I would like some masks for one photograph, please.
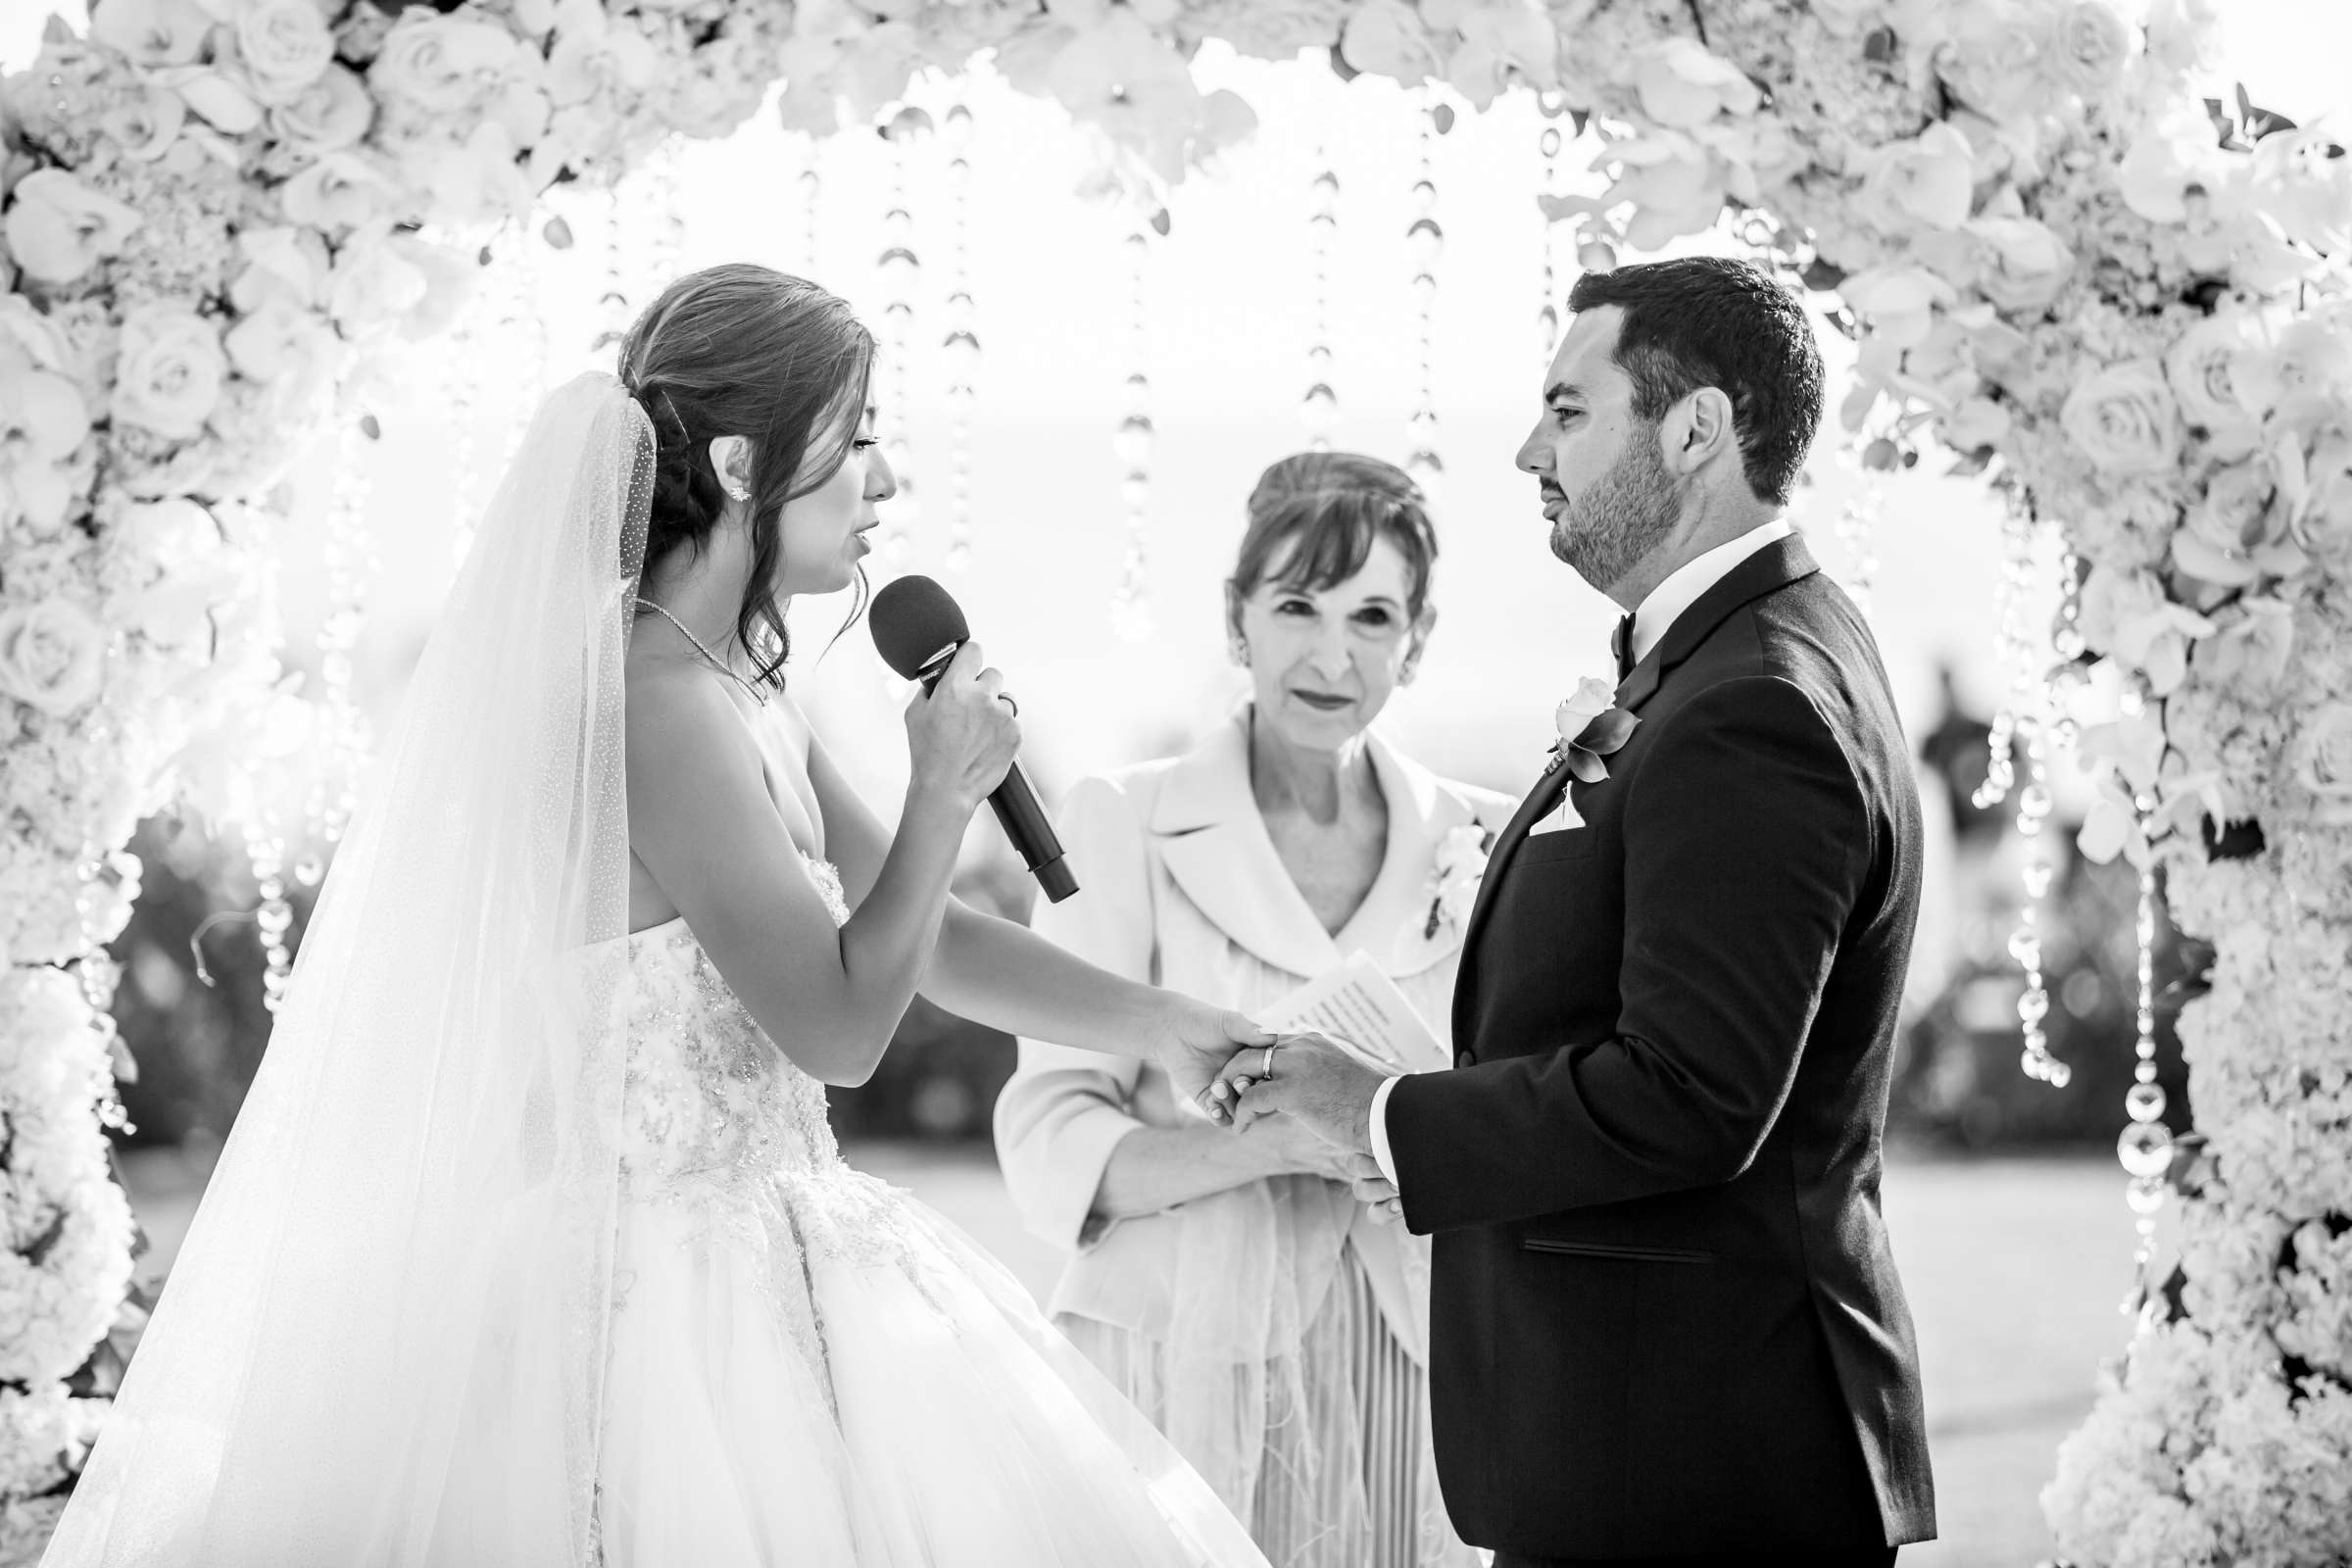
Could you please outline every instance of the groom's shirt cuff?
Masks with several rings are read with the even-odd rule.
[[[1389,1097],[1401,1078],[1392,1075],[1378,1086],[1371,1102],[1369,1116],[1369,1143],[1372,1154],[1383,1176],[1393,1187],[1397,1186],[1396,1170],[1392,1152],[1386,1122],[1386,1112]]]

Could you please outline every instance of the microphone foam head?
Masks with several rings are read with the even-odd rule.
[[[937,655],[969,638],[968,626],[958,605],[944,587],[928,576],[911,574],[893,579],[877,591],[869,609],[870,628],[877,650],[885,662],[903,678],[915,679]]]

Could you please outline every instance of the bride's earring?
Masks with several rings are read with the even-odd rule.
[[[1250,667],[1250,654],[1246,639],[1236,636],[1229,641],[1229,658],[1236,666],[1246,669]]]
[[[1396,680],[1398,687],[1409,686],[1414,682],[1417,671],[1416,663],[1409,661],[1400,665]]]

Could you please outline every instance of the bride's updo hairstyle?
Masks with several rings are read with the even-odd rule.
[[[781,549],[779,514],[786,503],[821,487],[846,462],[866,405],[875,342],[845,302],[815,284],[760,266],[737,263],[709,268],[674,280],[634,322],[621,343],[618,376],[645,410],[658,439],[658,461],[644,564],[646,579],[676,550],[700,555],[719,521],[728,499],[709,455],[711,440],[732,434],[750,439],[751,574],[735,627],[739,642],[759,660],[758,681],[780,688],[789,647],[783,612],[771,583]]]
[[[1438,548],[1423,491],[1403,470],[1379,459],[1344,452],[1307,453],[1283,457],[1264,470],[1248,500],[1248,522],[1229,582],[1231,611],[1258,589],[1279,558],[1284,587],[1326,591],[1362,570],[1376,540],[1386,537],[1398,551],[1407,566],[1409,589],[1408,616],[1417,622],[1425,610]]]

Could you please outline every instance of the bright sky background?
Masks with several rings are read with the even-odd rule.
[[[1059,110],[976,81],[968,243],[983,357],[972,441],[974,563],[960,577],[945,571],[947,421],[937,351],[949,271],[947,151],[935,138],[914,148],[907,172],[921,270],[907,399],[921,505],[904,568],[940,574],[964,602],[976,631],[1022,696],[1032,771],[1051,795],[1079,773],[1165,751],[1225,709],[1242,687],[1224,661],[1219,598],[1250,487],[1265,463],[1302,446],[1309,290],[1306,192],[1319,137],[1343,185],[1331,302],[1342,445],[1401,462],[1411,388],[1407,189],[1416,176],[1410,101],[1392,85],[1309,66],[1267,66],[1207,51],[1196,68],[1203,86],[1234,86],[1258,109],[1260,132],[1174,193],[1171,234],[1151,253],[1148,364],[1126,363],[1123,216],[1076,197],[1081,150]],[[1447,480],[1440,499],[1442,622],[1420,680],[1384,722],[1440,769],[1516,791],[1537,767],[1556,696],[1604,663],[1611,608],[1548,554],[1532,485],[1510,459],[1536,410],[1544,236],[1533,197],[1543,179],[1533,100],[1523,94],[1458,122],[1436,146],[1437,215],[1446,234],[1436,312],[1438,401]],[[405,407],[386,407],[367,516],[386,562],[362,661],[366,693],[379,706],[392,700],[449,576],[460,493],[486,494],[486,470],[466,484],[454,454],[466,425],[485,470],[534,388],[510,350],[468,369],[437,355]],[[852,300],[880,334],[883,298],[875,271],[889,188],[888,147],[868,130],[849,131],[814,150],[822,181],[816,256],[807,254],[797,180],[812,150],[760,117],[730,141],[688,149],[679,182],[684,267],[740,257],[808,273]],[[1997,575],[1996,513],[1972,486],[1919,473],[1888,484],[1878,529],[1874,616],[1914,728],[1931,720],[1934,665],[1950,658],[1982,702],[1994,698],[1990,606]],[[2328,0],[2227,0],[2225,60],[2261,102],[2297,118],[2352,122],[2352,16]],[[861,629],[813,662],[848,606],[820,600],[795,607],[806,701],[886,808],[905,770],[898,695]],[[1119,466],[1110,449],[1125,376],[1150,373],[1158,436],[1151,512],[1152,638],[1121,642],[1107,612],[1123,548]],[[552,379],[588,367],[603,262],[601,203],[577,212],[582,246],[540,270]],[[299,662],[321,586],[316,548],[333,454],[322,444],[299,468],[283,591]],[[1828,564],[1844,569],[1834,523],[1853,482],[1825,439],[1798,514]],[[36,7],[0,0],[0,64],[22,64],[38,38]],[[930,82],[915,97],[939,111],[949,84]],[[1570,144],[1562,177],[1575,181],[1582,149]]]

